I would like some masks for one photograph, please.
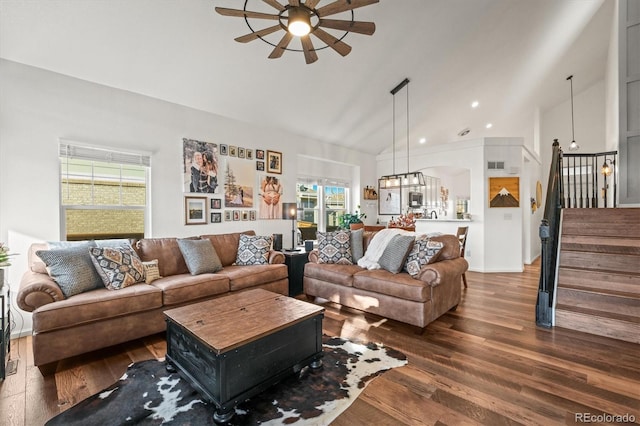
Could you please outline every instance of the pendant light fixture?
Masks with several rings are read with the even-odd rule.
[[[573,96],[573,88],[572,81],[573,75],[571,75],[566,79],[570,81],[571,89],[571,112],[572,134],[572,141],[569,146],[569,150],[571,151],[575,151],[579,149],[579,145],[577,144],[575,140],[574,129],[574,117]]]
[[[389,92],[393,95],[392,139],[393,153],[393,174],[380,177],[380,184],[381,188],[396,188],[406,186],[426,186],[424,176],[422,172],[410,172],[409,133],[409,80],[407,77]],[[396,126],[395,119],[395,95],[406,86],[407,90],[407,118],[406,122],[407,154],[407,173],[396,174],[395,169],[395,130]]]

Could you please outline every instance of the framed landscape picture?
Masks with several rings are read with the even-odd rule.
[[[203,224],[207,224],[207,197],[185,196],[185,225]]]
[[[267,151],[267,157],[266,161],[267,171],[269,173],[282,174],[282,153],[274,151]]]

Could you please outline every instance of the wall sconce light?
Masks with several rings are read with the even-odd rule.
[[[613,169],[615,166],[615,160],[607,159],[606,158],[600,170],[600,173],[604,176],[608,177],[609,176],[613,173]]]

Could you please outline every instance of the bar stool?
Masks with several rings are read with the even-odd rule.
[[[466,241],[468,233],[468,226],[464,226],[466,227],[458,227],[457,232],[457,236],[460,243],[460,257],[464,258]],[[462,275],[463,285],[464,283],[464,288],[467,288],[467,284],[466,275],[464,272]]]

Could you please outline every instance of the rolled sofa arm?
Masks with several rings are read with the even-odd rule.
[[[311,263],[319,263],[319,254],[318,249],[314,249],[308,253],[308,262]]]
[[[417,277],[420,280],[432,286],[436,286],[442,283],[452,279],[457,275],[459,276],[468,270],[468,262],[463,258],[459,257],[454,259],[445,260],[426,265],[422,268]]]
[[[22,277],[16,301],[19,308],[30,313],[41,306],[61,300],[64,300],[65,298],[60,288],[54,280],[49,275],[35,272],[28,270]]]
[[[270,250],[269,255],[269,264],[284,264],[285,262],[285,257],[283,253],[279,251],[274,250]]]

